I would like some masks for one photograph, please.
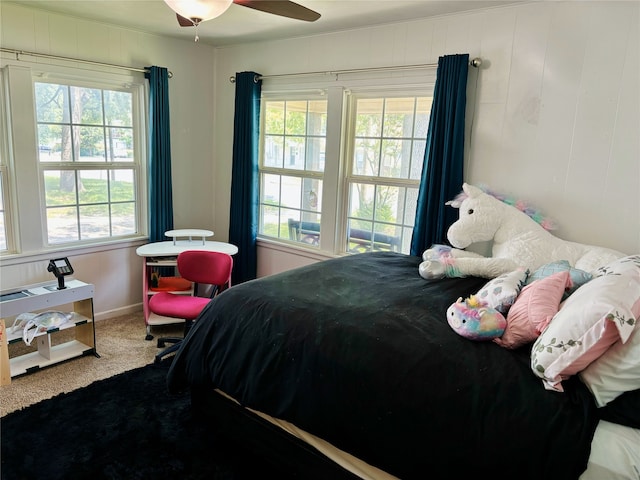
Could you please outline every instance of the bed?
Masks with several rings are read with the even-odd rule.
[[[488,280],[474,277],[426,281],[417,274],[421,258],[390,252],[373,252],[337,258],[237,285],[222,293],[203,310],[174,358],[167,379],[170,392],[190,390],[195,411],[245,444],[260,451],[304,478],[351,478],[392,479],[457,478],[484,474],[496,478],[537,479],[541,478],[584,479],[607,478],[602,472],[614,472],[606,463],[611,456],[600,450],[594,461],[592,443],[602,450],[613,444],[609,437],[624,438],[615,449],[628,465],[617,465],[619,479],[638,466],[639,391],[628,392],[603,408],[598,408],[590,391],[576,375],[563,382],[564,392],[547,391],[530,369],[531,345],[509,350],[491,342],[473,342],[454,333],[444,315],[450,303],[479,291]],[[601,442],[595,442],[603,425],[608,426]]]

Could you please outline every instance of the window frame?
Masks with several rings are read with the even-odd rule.
[[[353,150],[353,126],[349,124],[352,113],[352,97],[365,96],[379,96],[380,98],[433,96],[436,71],[435,67],[408,69],[401,72],[360,72],[356,74],[336,74],[329,79],[312,78],[303,80],[285,77],[263,80],[262,100],[276,98],[288,100],[306,94],[320,93],[327,97],[327,124],[325,162],[320,229],[321,233],[318,247],[306,246],[302,243],[264,235],[259,230],[258,239],[282,245],[283,248],[297,249],[334,256],[350,254],[347,250],[347,227],[349,191],[350,161],[350,154]],[[263,129],[260,128],[260,166],[262,163]],[[407,183],[400,179],[397,183]]]
[[[346,132],[344,142],[345,157],[344,168],[343,189],[344,201],[341,206],[342,207],[341,226],[344,230],[342,237],[345,243],[341,246],[344,250],[348,250],[348,240],[346,234],[351,217],[350,212],[351,186],[355,184],[365,184],[374,186],[395,187],[409,189],[416,189],[416,201],[420,184],[420,178],[415,179],[407,178],[367,175],[354,173],[353,159],[355,155],[356,133],[357,101],[363,99],[379,99],[385,101],[400,98],[433,98],[433,89],[413,87],[409,90],[383,89],[352,89],[349,93],[346,108]],[[404,246],[407,253],[410,249],[411,238],[401,234],[400,239],[400,252]],[[411,226],[399,220],[394,224],[404,230]],[[371,219],[376,233],[375,225],[387,223]],[[419,137],[402,137],[412,142]],[[380,139],[388,138],[381,131]],[[426,132],[424,139],[426,148]]]
[[[313,91],[311,92],[294,92],[290,94],[275,93],[263,95],[261,99],[260,133],[259,152],[259,185],[261,190],[263,183],[263,174],[269,174],[307,179],[320,181],[324,183],[325,172],[312,170],[287,168],[284,164],[280,167],[266,166],[264,159],[266,109],[265,102],[288,102],[325,100],[324,92]],[[264,204],[261,194],[259,197],[259,230],[262,230],[263,226],[262,208]],[[261,234],[265,238],[287,242],[288,240],[282,237],[274,237]],[[305,132],[305,141],[318,136]],[[327,135],[325,131],[325,150],[326,152]],[[281,202],[278,207],[282,209]],[[321,206],[319,212],[323,211]],[[303,211],[302,206],[299,210]],[[285,132],[285,139],[287,135]]]
[[[9,156],[8,181],[12,206],[13,219],[11,233],[7,233],[14,242],[14,249],[0,252],[0,257],[20,256],[130,242],[147,238],[147,175],[148,83],[142,73],[129,72],[115,74],[50,65],[35,64],[22,61],[18,64],[8,61],[1,64],[6,80],[6,108],[10,113],[1,133],[10,147]],[[48,240],[43,170],[39,155],[35,100],[35,82],[46,82],[107,90],[132,91],[132,116],[134,150],[133,161],[127,161],[126,167],[133,170],[134,176],[136,232],[126,235],[105,237],[50,244]],[[91,162],[88,168],[108,169],[122,167],[118,162]],[[62,162],[45,162],[45,169],[58,169],[69,164]],[[87,162],[72,162],[74,170],[87,169]],[[20,139],[9,133],[21,131]]]
[[[0,186],[2,197],[2,212],[4,223],[5,248],[0,250],[0,255],[5,254],[10,254],[16,252],[14,229],[15,219],[14,199],[12,193],[16,190],[10,186],[10,160],[11,158],[8,139],[11,138],[11,130],[9,121],[10,117],[6,76],[6,71],[0,68],[0,118],[3,120],[0,123]]]

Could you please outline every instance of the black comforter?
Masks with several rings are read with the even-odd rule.
[[[596,409],[588,390],[577,380],[564,382],[565,393],[547,391],[529,368],[529,347],[511,351],[490,342],[473,342],[457,335],[446,322],[446,308],[458,298],[477,292],[487,280],[474,277],[426,281],[418,275],[419,258],[395,253],[367,253],[330,260],[235,286],[213,300],[197,320],[175,358],[167,379],[170,391],[212,387],[224,391],[245,406],[291,422],[346,451],[402,479],[456,478],[487,473],[492,478],[573,479],[585,469],[597,420]]]

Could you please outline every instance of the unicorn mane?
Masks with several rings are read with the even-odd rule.
[[[495,198],[508,205],[513,207],[527,215],[537,223],[541,225],[547,231],[553,230],[557,228],[553,219],[544,215],[538,210],[533,207],[522,200],[493,191],[483,185],[477,186],[485,193]],[[463,190],[451,201],[446,203],[453,205],[460,205],[468,196]]]

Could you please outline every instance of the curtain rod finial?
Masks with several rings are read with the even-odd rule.
[[[257,75],[255,75],[253,81],[254,79],[254,83],[258,83],[261,79],[261,77]],[[231,83],[235,83],[236,82],[236,78],[235,76],[231,76],[229,79],[229,80]]]
[[[477,68],[481,66],[482,62],[482,59],[478,57],[476,57],[470,61],[470,65]]]

